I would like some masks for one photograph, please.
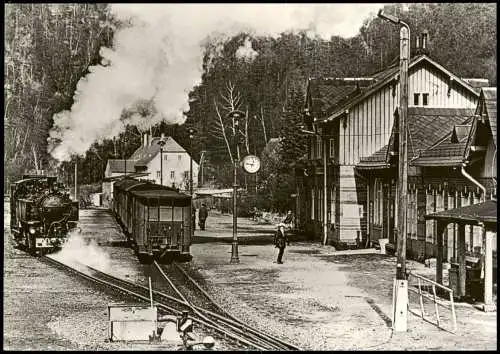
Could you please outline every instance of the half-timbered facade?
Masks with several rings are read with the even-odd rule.
[[[395,210],[389,200],[376,203],[367,199],[372,193],[366,189],[370,186],[365,176],[359,173],[355,167],[361,160],[374,154],[388,144],[394,122],[394,116],[399,100],[399,66],[395,64],[384,71],[367,78],[323,80],[320,84],[317,79],[309,80],[306,99],[306,112],[304,120],[307,129],[316,133],[310,137],[308,156],[304,169],[297,172],[298,190],[301,207],[300,226],[316,235],[322,235],[321,227],[326,214],[327,220],[329,242],[338,245],[367,244],[369,231],[367,220],[372,213],[378,223],[387,223],[386,229],[393,228]],[[446,69],[426,55],[422,54],[411,59],[409,66],[409,106],[431,108],[475,108],[479,94],[467,83]],[[377,189],[376,193],[383,194],[391,191],[395,195],[395,185],[392,180],[372,187]],[[326,162],[327,182],[325,191],[324,174],[325,156]],[[327,84],[333,87],[328,90],[322,90],[317,87]],[[387,218],[382,215],[380,210],[389,210]],[[325,196],[327,211],[324,214]]]

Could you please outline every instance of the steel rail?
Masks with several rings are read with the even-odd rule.
[[[217,317],[222,320],[245,327],[245,329],[257,335],[265,337],[272,341],[276,342],[282,346],[286,349],[291,350],[300,350],[302,349],[292,344],[282,340],[278,338],[275,338],[268,334],[253,327],[251,327],[244,323],[243,321],[229,313],[218,304],[198,283],[195,279],[190,276],[183,267],[176,263],[173,264],[177,267],[196,288],[200,290],[212,304],[224,314],[225,318],[216,313],[206,309],[200,309],[212,316]]]
[[[174,283],[171,278],[167,275],[159,264],[155,260],[153,263],[167,282],[168,282],[171,287],[179,296],[183,302],[188,303],[191,310],[198,316],[202,318],[202,319],[211,323],[215,326],[221,327],[221,324],[207,317],[203,310],[189,301]],[[265,349],[263,350],[269,350],[280,349],[275,344],[270,342],[258,337],[257,340],[261,342]],[[242,335],[248,337],[248,335],[243,329],[233,326],[229,326],[234,331],[235,331],[238,336]],[[255,338],[251,338],[251,340],[255,341]],[[228,326],[225,322],[226,327]]]
[[[108,287],[133,297],[138,298],[146,302],[150,301],[149,293],[145,296],[134,291],[113,283],[85,273],[66,264],[47,256],[39,258],[47,263],[54,265],[88,280]],[[198,323],[205,327],[215,331],[222,335],[225,338],[230,338],[238,344],[239,343],[252,347],[258,350],[268,350],[268,348],[264,347],[257,343],[253,343],[221,327],[201,318],[191,317],[193,321]],[[132,283],[105,273],[83,264],[81,265],[92,271],[96,271],[117,282],[143,290],[145,287],[141,285]],[[177,315],[182,313],[182,311],[160,302],[156,301],[156,305],[160,308],[169,312]],[[157,295],[167,295],[165,294],[157,293]],[[171,298],[168,294],[167,297]]]
[[[228,326],[242,335],[249,336],[254,340],[257,340],[268,346],[272,349],[291,350],[301,350],[294,345],[283,341],[250,326],[235,318],[219,306],[216,302],[192,277],[188,275],[186,271],[176,263],[174,262],[174,267],[179,270],[188,280],[188,281],[198,289],[221,314],[218,314],[212,311],[190,303],[191,309],[198,314],[202,313],[204,317],[210,316],[214,318],[216,322],[223,322],[223,326]],[[174,285],[172,281],[155,261],[155,265],[168,282],[182,298],[185,301],[189,302],[179,289]]]

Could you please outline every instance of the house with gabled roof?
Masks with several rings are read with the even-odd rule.
[[[135,172],[147,174],[138,178],[152,181],[157,184],[161,184],[176,188],[189,192],[190,188],[189,185],[191,157],[185,149],[170,136],[166,137],[162,134],[162,137],[151,137],[147,134],[145,134],[142,145],[131,155],[130,160],[135,160],[134,168]],[[197,188],[198,182],[198,172],[199,166],[197,162],[192,160],[193,184],[193,189]],[[165,142],[162,148],[160,144],[160,141]]]
[[[383,148],[389,144],[394,123],[394,115],[399,103],[399,65],[395,63],[383,71],[365,78],[310,79],[307,86],[304,119],[305,129],[310,132],[307,158],[296,168],[297,190],[300,205],[297,211],[298,226],[318,239],[323,238],[325,223],[327,227],[327,242],[336,245],[365,245],[370,239],[368,224],[368,219],[375,217],[375,201],[367,198],[372,194],[369,190],[369,180],[355,168],[361,163],[372,164],[374,170],[387,167],[376,161],[369,161],[374,155],[386,157]],[[475,88],[425,54],[420,54],[411,58],[409,65],[409,107],[461,109],[475,109],[479,94]],[[388,220],[397,220],[393,203],[386,201],[380,207],[388,210]],[[393,188],[394,181],[389,180],[383,188]],[[430,141],[420,149],[429,148]],[[326,187],[324,181],[325,171],[327,176]],[[391,229],[393,225],[387,224],[386,229]],[[458,124],[463,122],[456,120],[452,124]]]
[[[129,175],[142,180],[148,180],[157,184],[161,184],[179,189],[189,193],[191,189],[189,185],[191,157],[187,151],[171,137],[165,137],[163,134],[159,137],[150,137],[149,134],[144,134],[140,148],[136,149],[129,159],[109,159],[107,163],[103,185],[103,194],[104,204],[108,205],[112,197],[113,189],[113,181],[121,176]],[[193,191],[198,187],[198,174],[199,166],[197,162],[193,160],[192,167]],[[160,140],[164,142],[163,148],[159,145]]]

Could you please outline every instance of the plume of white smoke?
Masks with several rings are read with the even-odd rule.
[[[98,245],[94,239],[86,240],[82,235],[77,232],[71,232],[68,237],[68,239],[59,252],[53,255],[54,258],[66,264],[73,265],[83,264],[94,268],[104,272],[108,271],[110,267],[110,256]]]
[[[244,44],[237,49],[236,53],[236,57],[243,60],[252,62],[258,55],[258,52],[253,49],[251,41],[249,37],[245,38]]]
[[[227,36],[245,32],[255,36],[277,36],[281,33],[302,31],[328,39],[333,35],[351,37],[357,33],[364,19],[382,6],[375,4],[281,4],[111,4],[111,12],[118,19],[128,23],[128,27],[118,30],[115,34],[113,48],[101,48],[102,64],[88,68],[90,73],[79,81],[74,97],[74,103],[70,110],[58,113],[54,118],[54,125],[49,139],[57,144],[50,145],[50,152],[57,160],[68,160],[72,154],[84,154],[93,142],[116,136],[124,130],[125,124],[134,124],[144,128],[162,121],[169,123],[183,123],[185,119],[183,114],[188,108],[188,93],[200,80],[202,72],[203,45],[208,37]],[[137,111],[137,105],[149,101],[151,109],[145,114],[134,113],[123,119],[123,111]],[[249,39],[240,53],[254,58],[256,54]]]

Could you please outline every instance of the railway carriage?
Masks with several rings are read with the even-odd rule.
[[[11,222],[10,226],[15,245],[26,250],[31,254],[43,254],[52,252],[60,248],[65,241],[69,232],[76,228],[78,219],[78,202],[74,202],[70,199],[68,194],[63,191],[56,177],[24,175],[22,180],[16,182],[11,185],[10,212]]]
[[[113,211],[136,252],[141,263],[147,263],[156,260],[161,262],[182,261],[191,261],[190,248],[192,228],[191,213],[191,197],[168,187],[147,182],[130,179],[125,179],[114,184],[114,196]]]

